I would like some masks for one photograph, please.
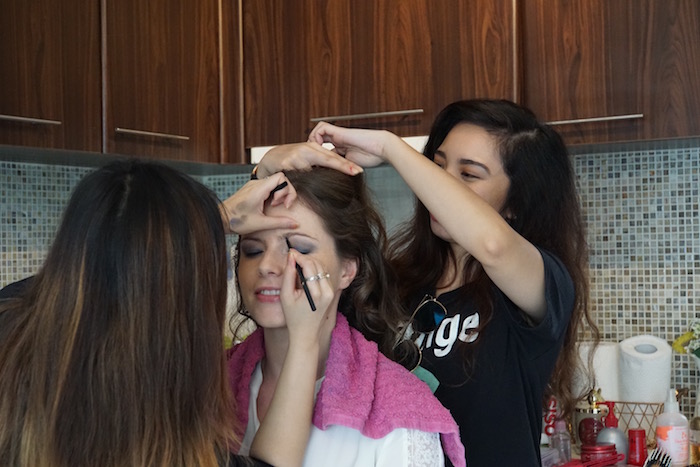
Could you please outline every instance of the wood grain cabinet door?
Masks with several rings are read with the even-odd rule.
[[[568,144],[614,142],[700,135],[700,2],[694,0],[520,0],[521,7],[523,66],[523,103],[533,109],[542,120],[555,122]]]
[[[622,139],[639,131],[643,110],[639,98],[641,78],[631,72],[641,58],[637,52],[637,44],[640,38],[635,10],[641,2],[637,0],[522,0],[520,10],[522,18],[523,84],[522,103],[532,109],[541,120],[558,123],[557,128],[570,144]]]
[[[305,140],[316,119],[341,116],[338,124],[386,128],[403,136],[426,135],[437,112],[449,102],[470,97],[514,98],[514,31],[513,1],[505,0],[242,0],[245,143],[246,147],[271,145]]]
[[[639,59],[627,75],[637,77],[641,81],[640,100],[645,117],[641,122],[642,127],[637,139],[652,139],[696,136],[700,135],[700,0],[646,0],[638,3],[634,13],[642,30],[636,54]]]
[[[105,152],[170,159],[211,162],[219,162],[221,158],[221,125],[219,67],[219,21],[218,0],[103,0],[105,55]]]
[[[0,0],[0,144],[91,151],[100,151],[101,118],[100,111],[99,3],[93,0]]]

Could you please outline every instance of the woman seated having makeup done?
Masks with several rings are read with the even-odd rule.
[[[44,265],[34,277],[5,289],[0,305],[0,465],[18,467],[228,466],[269,464],[229,455],[229,449],[237,443],[232,422],[237,411],[228,385],[237,375],[227,375],[223,337],[226,300],[227,262],[222,210],[237,233],[247,233],[249,229],[295,226],[293,219],[266,217],[261,208],[274,188],[286,180],[282,173],[246,185],[221,207],[214,194],[198,182],[165,166],[148,162],[129,161],[110,164],[86,176],[76,187]],[[296,296],[293,284],[282,284],[278,298],[284,305],[289,336],[287,358],[277,363],[281,372],[275,393],[267,393],[267,416],[250,451],[252,455],[273,465],[300,465],[308,439],[320,343],[329,340],[324,311],[310,312],[305,298]],[[295,194],[290,186],[273,195],[268,204],[292,203]]]
[[[239,312],[253,319],[259,328],[231,351],[229,365],[240,425],[246,427],[240,453],[246,454],[259,425],[270,417],[271,397],[279,387],[281,366],[291,351],[290,316],[294,316],[285,303],[283,291],[294,287],[297,300],[308,300],[305,312],[328,313],[324,327],[332,332],[331,338],[321,341],[320,355],[308,354],[308,363],[318,368],[317,392],[311,433],[303,466],[444,466],[444,451],[456,466],[464,466],[464,451],[458,436],[458,428],[447,410],[435,399],[427,385],[407,370],[384,355],[399,360],[404,348],[413,348],[402,340],[401,313],[395,302],[394,278],[384,256],[385,234],[381,218],[371,205],[362,175],[350,176],[331,169],[317,168],[309,171],[290,171],[285,174],[297,193],[297,199],[291,206],[265,205],[265,214],[293,218],[299,227],[271,229],[242,235],[239,240],[236,269],[240,297]]]

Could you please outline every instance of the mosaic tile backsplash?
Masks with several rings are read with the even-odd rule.
[[[579,183],[581,202],[587,226],[590,251],[591,307],[605,341],[619,341],[638,334],[653,334],[670,342],[687,330],[690,322],[700,318],[700,222],[699,214],[700,144],[680,145],[670,142],[666,148],[641,144],[596,150],[590,149],[572,156]],[[72,189],[80,178],[92,169],[84,167],[60,166],[0,161],[0,286],[33,274],[41,265]],[[411,213],[413,200],[410,191],[391,167],[380,167],[367,171],[367,179],[390,230]],[[681,409],[688,417],[692,416],[700,373],[688,356],[673,353],[672,387],[691,389],[689,395],[681,400]],[[222,197],[229,195],[248,180],[248,172],[239,174],[195,176]]]

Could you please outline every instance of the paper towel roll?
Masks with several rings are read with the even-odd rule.
[[[649,335],[639,335],[621,341],[619,345],[620,356],[619,361],[619,390],[620,400],[628,402],[657,403],[662,403],[666,400],[670,386],[672,351],[671,347],[665,340]]]
[[[595,388],[600,389],[601,394],[605,400],[614,401],[620,400],[619,395],[619,344],[616,342],[600,342],[595,349],[593,359],[593,369],[595,373]],[[580,361],[576,379],[575,388],[577,394],[582,392],[587,380],[584,378],[587,373],[588,356],[593,345],[593,342],[581,342],[579,345],[579,353]]]

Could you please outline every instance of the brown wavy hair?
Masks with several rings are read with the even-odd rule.
[[[466,123],[483,128],[495,139],[510,185],[502,211],[511,213],[509,222],[512,228],[537,247],[550,251],[561,260],[572,278],[575,288],[575,303],[561,352],[550,380],[545,399],[552,395],[556,396],[565,415],[571,413],[582,394],[573,394],[572,383],[578,359],[575,343],[580,330],[585,326],[596,343],[599,339],[599,331],[589,311],[588,250],[576,187],[576,182],[568,151],[560,135],[550,127],[539,122],[531,111],[509,101],[476,99],[455,102],[445,107],[435,119],[423,154],[431,160],[448,134],[456,125]],[[456,265],[456,259],[448,243],[433,234],[430,227],[429,212],[416,198],[414,215],[397,233],[392,243],[391,256],[395,269],[400,272],[400,300],[409,307],[417,300],[416,291],[431,289],[438,285],[448,264]],[[480,319],[479,332],[487,327],[493,312],[493,283],[478,262],[471,256],[461,273],[466,292],[473,298],[479,309]],[[465,355],[465,368],[470,369],[469,355]]]
[[[225,238],[216,196],[201,184],[169,167],[151,162],[123,161],[108,165],[82,178],[72,196],[45,262],[24,293],[0,306],[0,464],[16,466],[215,466],[228,458],[228,447],[232,441],[233,401],[229,391],[223,341],[227,271]]]
[[[341,294],[338,309],[348,320],[349,324],[361,332],[366,339],[377,343],[379,350],[391,359],[412,369],[411,362],[417,361],[417,347],[399,338],[403,332],[406,315],[397,298],[397,277],[386,256],[388,244],[383,220],[373,203],[363,175],[350,176],[329,168],[315,167],[310,170],[297,170],[284,172],[297,193],[298,200],[318,215],[335,243],[335,249],[341,259],[357,259],[359,267],[356,276],[350,285]],[[237,311],[247,316],[240,300]],[[239,253],[236,257],[236,269],[238,266]]]

